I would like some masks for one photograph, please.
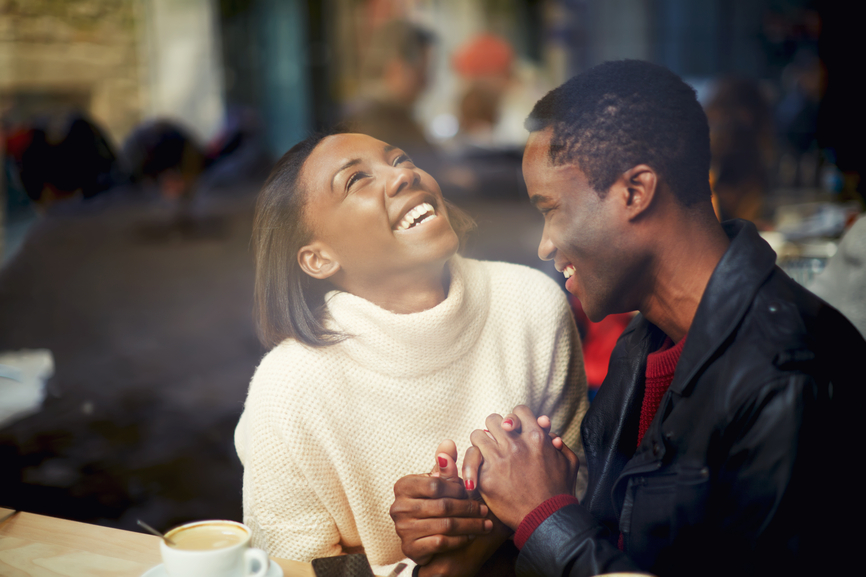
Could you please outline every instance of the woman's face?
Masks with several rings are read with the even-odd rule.
[[[308,196],[305,215],[313,239],[308,246],[317,251],[321,260],[312,263],[338,262],[337,270],[318,277],[325,278],[337,273],[332,279],[351,293],[351,282],[377,283],[394,274],[402,276],[438,270],[458,250],[459,240],[451,226],[439,186],[429,174],[415,166],[407,155],[399,149],[364,134],[340,134],[325,137],[305,161],[300,177],[301,184]],[[298,254],[303,266],[305,248]]]

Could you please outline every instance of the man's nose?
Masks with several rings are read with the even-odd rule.
[[[419,176],[415,170],[407,167],[395,167],[391,176],[387,190],[388,195],[393,197],[400,193],[404,189],[413,186],[419,178]]]
[[[551,241],[547,232],[547,228],[545,225],[538,248],[538,255],[540,259],[545,261],[553,259],[555,255],[556,249]]]

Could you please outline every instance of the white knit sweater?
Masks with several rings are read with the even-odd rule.
[[[429,472],[434,464],[436,446],[444,439],[454,439],[462,457],[473,429],[484,428],[485,417],[494,412],[505,414],[521,402],[550,417],[568,445],[579,450],[579,425],[588,406],[582,356],[573,319],[562,292],[550,278],[532,269],[512,264],[477,261],[455,257],[449,263],[452,279],[447,298],[433,309],[413,314],[394,314],[349,293],[332,292],[327,297],[330,326],[352,336],[341,343],[314,349],[289,338],[267,354],[255,372],[234,440],[244,466],[243,491],[244,522],[253,530],[253,544],[274,556],[304,561],[339,554],[348,548],[363,546],[373,566],[394,563],[404,557],[389,513],[395,482],[404,475]]]

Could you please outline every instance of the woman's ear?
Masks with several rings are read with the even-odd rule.
[[[341,269],[340,265],[328,247],[317,241],[314,242],[301,248],[298,253],[298,261],[301,268],[305,273],[314,278],[322,280],[328,278]]]
[[[644,213],[652,204],[658,189],[658,174],[648,165],[640,164],[626,171],[618,178],[613,187],[621,197],[623,203],[623,207],[628,215],[629,221]]]

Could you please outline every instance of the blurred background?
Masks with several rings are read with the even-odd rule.
[[[447,197],[474,215],[479,225],[466,250],[470,256],[516,262],[555,272],[535,255],[543,221],[526,201],[520,169],[525,118],[536,100],[573,75],[606,60],[637,57],[667,66],[693,86],[710,119],[713,159],[710,178],[718,216],[752,219],[777,252],[782,269],[844,311],[866,334],[866,219],[857,221],[863,209],[866,117],[859,91],[863,57],[857,20],[843,1],[797,0],[0,0],[0,505],[132,530],[138,517],[161,529],[195,518],[241,518],[241,467],[233,448],[233,433],[253,371],[264,353],[252,327],[252,257],[249,246],[255,196],[275,159],[310,132],[342,123],[402,147],[438,179]],[[573,300],[593,396],[605,375],[610,349],[631,315],[619,315],[591,324]]]

